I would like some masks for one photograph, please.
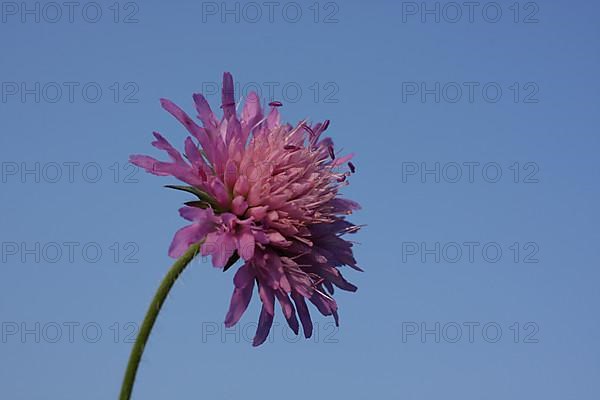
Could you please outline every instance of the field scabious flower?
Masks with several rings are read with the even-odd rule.
[[[340,267],[347,265],[359,271],[353,255],[351,242],[344,239],[343,235],[356,232],[360,227],[346,220],[346,216],[361,207],[355,202],[338,196],[339,189],[348,183],[347,177],[356,170],[350,161],[352,154],[341,156],[335,152],[332,139],[321,135],[329,127],[329,121],[312,125],[304,120],[294,126],[280,122],[279,102],[270,102],[268,114],[264,116],[257,94],[249,93],[239,117],[236,109],[232,76],[226,72],[223,79],[222,102],[223,117],[218,119],[201,93],[193,96],[201,127],[180,108],[168,100],[161,100],[162,107],[183,124],[190,134],[185,141],[183,155],[156,131],[153,146],[166,152],[171,159],[167,163],[144,155],[131,155],[130,162],[158,176],[173,176],[188,185],[168,187],[187,191],[197,196],[197,200],[188,202],[178,212],[191,223],[177,231],[169,249],[169,256],[179,257],[193,244],[201,242],[201,255],[211,256],[214,267],[228,269],[241,257],[243,263],[233,277],[234,289],[225,321],[227,328],[235,325],[247,308],[256,285],[262,306],[253,345],[260,345],[267,339],[273,320],[277,301],[291,329],[297,334],[301,323],[305,337],[310,337],[313,329],[307,301],[313,304],[323,315],[332,316],[338,324],[338,306],[333,298],[334,286],[351,292],[358,289],[341,276]]]

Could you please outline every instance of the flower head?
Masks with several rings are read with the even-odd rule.
[[[356,170],[350,161],[353,155],[340,156],[335,152],[332,138],[320,138],[329,125],[329,120],[311,126],[304,120],[294,126],[280,123],[279,102],[271,102],[268,114],[264,116],[257,94],[249,93],[240,116],[237,115],[232,76],[226,72],[223,79],[222,98],[223,117],[218,119],[201,93],[193,96],[201,127],[181,109],[168,100],[161,100],[162,107],[183,124],[191,136],[186,137],[183,155],[156,131],[153,146],[166,152],[171,159],[168,163],[143,155],[131,155],[132,163],[155,175],[174,176],[188,185],[169,187],[194,193],[198,198],[180,209],[180,215],[192,223],[177,231],[169,249],[169,256],[180,257],[191,244],[202,242],[201,251],[203,256],[211,255],[214,267],[228,269],[240,258],[245,262],[234,275],[234,290],[224,324],[228,327],[235,325],[247,308],[256,282],[262,305],[254,346],[266,341],[274,316],[275,300],[279,303],[290,328],[298,335],[300,323],[307,338],[312,335],[312,323],[306,301],[310,301],[324,315],[332,315],[338,324],[337,304],[332,297],[335,287],[353,292],[357,288],[343,278],[339,268],[346,265],[360,271],[353,256],[352,243],[342,238],[344,234],[356,232],[360,227],[347,221],[344,217],[361,207],[355,202],[338,196],[339,188],[348,184],[347,177]]]

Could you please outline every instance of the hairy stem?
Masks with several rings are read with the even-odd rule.
[[[188,250],[178,259],[174,263],[161,283],[149,307],[131,352],[121,389],[119,400],[129,400],[131,396],[136,375],[143,352],[155,322],[164,302],[175,282],[183,271],[198,252],[201,243],[197,243],[190,246]]]

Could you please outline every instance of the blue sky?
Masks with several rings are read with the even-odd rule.
[[[141,2],[75,2],[72,6],[39,2],[2,2],[0,20],[1,221],[0,310],[0,397],[14,399],[115,399],[135,331],[156,288],[171,262],[166,253],[173,233],[183,224],[176,211],[187,196],[161,188],[174,180],[146,175],[126,164],[129,153],[157,153],[149,146],[153,129],[182,145],[185,130],[161,108],[158,99],[165,96],[192,112],[192,92],[204,91],[215,109],[219,99],[215,91],[224,71],[232,71],[240,95],[257,89],[264,101],[281,100],[284,119],[332,120],[329,131],[339,147],[356,152],[357,173],[344,193],[364,206],[352,219],[368,226],[357,235],[356,256],[365,273],[346,271],[345,276],[360,287],[357,293],[337,293],[342,326],[335,330],[328,319],[315,316],[317,336],[309,341],[293,339],[279,314],[270,340],[258,349],[250,345],[259,310],[257,296],[236,329],[224,330],[222,323],[230,298],[233,274],[216,271],[207,260],[196,260],[177,284],[160,316],[143,359],[134,393],[137,399],[258,398],[324,396],[351,399],[504,398],[595,399],[599,395],[598,295],[598,89],[598,6],[594,1],[482,2],[472,6],[451,2],[161,2],[153,0]]]

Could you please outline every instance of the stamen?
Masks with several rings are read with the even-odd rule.
[[[352,173],[355,173],[356,169],[355,165],[351,162],[348,162],[348,165]]]
[[[264,116],[266,117],[264,117],[251,128],[251,131],[258,127],[260,125],[267,120],[268,117]]]
[[[333,298],[324,293],[317,289],[318,290],[315,290],[317,293],[330,300],[331,301],[333,301]]]
[[[222,109],[222,108],[230,106],[234,106],[237,104],[234,102],[229,102],[231,103],[226,103],[222,104],[220,108]]]
[[[321,130],[322,132],[326,130],[328,127],[330,123],[330,120],[325,120],[322,125]]]
[[[328,146],[329,155],[333,161],[334,159],[335,161],[335,155],[334,150],[332,146]]]
[[[269,103],[269,106],[272,107],[280,107],[284,105],[279,101],[273,101]]]
[[[356,225],[345,229],[345,232],[348,233],[354,233],[360,230],[363,225]]]
[[[309,132],[309,133],[312,138],[315,134],[311,127],[309,126],[305,123],[301,126],[305,129],[305,130]]]

